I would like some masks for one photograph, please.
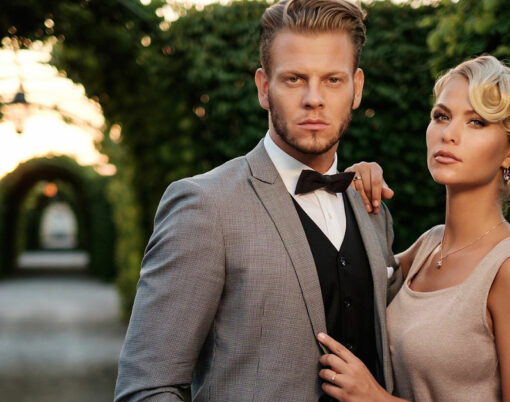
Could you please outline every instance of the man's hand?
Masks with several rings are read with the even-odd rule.
[[[351,185],[354,189],[360,193],[364,202],[367,212],[380,213],[381,198],[390,199],[394,196],[394,191],[389,188],[383,177],[383,170],[376,162],[359,162],[346,169],[347,172],[354,172],[355,176]]]

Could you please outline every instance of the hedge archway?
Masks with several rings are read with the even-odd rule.
[[[73,208],[78,220],[80,231],[81,246],[89,253],[90,259],[88,270],[91,275],[107,280],[115,277],[116,271],[114,261],[115,232],[113,223],[111,219],[112,211],[106,196],[106,186],[108,179],[100,175],[91,167],[82,167],[72,159],[64,156],[48,158],[36,158],[21,164],[12,172],[3,178],[0,182],[0,275],[12,274],[16,268],[15,263],[16,253],[15,240],[20,229],[18,223],[23,201],[32,188],[41,181],[60,181],[66,183],[76,196]]]

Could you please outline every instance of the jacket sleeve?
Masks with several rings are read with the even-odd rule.
[[[398,260],[395,257],[392,249],[394,237],[392,216],[385,204],[381,204],[381,216],[384,220],[385,234],[385,257],[387,262],[387,266],[393,268],[393,274],[388,278],[387,299],[387,304],[389,304],[400,288],[403,281],[402,274]]]
[[[156,214],[154,230],[145,251],[133,309],[124,345],[120,356],[118,377],[115,393],[115,401],[176,401],[187,400],[194,367],[213,322],[223,289],[225,274],[225,255],[222,231],[218,209],[207,192],[188,178],[171,184],[163,196]]]

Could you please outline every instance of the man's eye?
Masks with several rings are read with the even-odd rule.
[[[329,77],[329,82],[335,84],[340,82],[340,79],[336,77],[331,77],[330,79]]]
[[[299,81],[299,77],[292,76],[294,77],[288,77],[287,80],[288,82],[293,83],[297,83]]]

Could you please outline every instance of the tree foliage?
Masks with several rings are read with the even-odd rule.
[[[456,4],[449,1],[443,0],[442,5],[437,14],[430,17],[426,23],[433,28],[428,40],[430,47],[434,54],[433,63],[433,70],[435,74],[456,65],[464,60],[484,53],[488,53],[503,60],[508,60],[510,56],[510,9],[506,0],[459,0]]]
[[[443,4],[438,13],[426,19],[425,24],[434,27],[428,38],[429,45],[433,53],[432,68],[434,75],[441,73],[467,59],[483,54],[491,54],[510,66],[510,9],[506,0],[461,0],[457,3],[453,3],[443,0]],[[507,199],[505,207],[506,217],[510,218],[510,200]]]
[[[191,8],[167,28],[156,12],[164,0],[153,0],[149,6],[127,0],[26,0],[21,6],[17,0],[6,0],[8,13],[0,19],[0,30],[6,33],[11,26],[17,26],[16,35],[33,38],[52,34],[59,38],[54,50],[54,63],[72,79],[84,85],[88,95],[100,101],[109,127],[119,123],[122,127],[120,143],[106,136],[100,147],[118,167],[118,173],[110,185],[109,196],[115,207],[114,214],[118,235],[116,250],[120,286],[123,294],[125,311],[129,312],[144,246],[152,229],[153,215],[162,192],[171,181],[205,171],[252,148],[267,131],[267,115],[258,104],[253,76],[258,64],[258,33],[260,16],[268,4],[263,1],[238,1],[229,6],[213,4],[201,11]],[[341,144],[339,154],[340,168],[360,160],[376,160],[384,167],[386,179],[397,194],[390,204],[396,225],[396,250],[409,245],[422,231],[442,220],[442,189],[431,181],[426,168],[424,135],[430,106],[432,82],[428,61],[432,58],[425,41],[432,24],[426,25],[438,10],[431,7],[412,8],[409,4],[396,5],[387,0],[375,2],[368,6],[368,41],[361,59],[366,81],[362,106],[354,113],[352,125]],[[43,22],[50,17],[55,23],[50,33]]]
[[[396,238],[394,250],[399,251],[411,244],[423,231],[440,222],[443,216],[444,189],[433,182],[428,172],[426,161],[425,131],[428,124],[433,82],[429,67],[431,56],[426,43],[429,28],[423,26],[423,21],[435,13],[436,9],[432,7],[414,8],[407,4],[396,5],[388,1],[374,2],[368,9],[367,28],[367,43],[361,58],[361,66],[365,73],[365,84],[362,103],[359,110],[354,115],[352,126],[339,148],[339,154],[345,166],[360,160],[375,160],[383,167],[386,180],[395,191],[395,198],[388,203],[394,219]]]

